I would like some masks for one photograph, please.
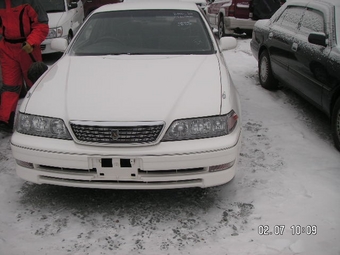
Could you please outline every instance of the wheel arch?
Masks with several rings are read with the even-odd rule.
[[[225,17],[225,9],[224,8],[220,8],[219,11],[219,15],[218,13],[219,17],[221,17],[219,16]]]
[[[70,28],[68,32],[68,35],[71,35],[73,38],[74,34],[74,33],[72,29]]]
[[[337,101],[340,97],[340,85],[338,82],[337,89],[333,94],[331,99],[329,111],[330,113],[330,117],[332,117],[333,113],[334,106]]]
[[[221,19],[222,19],[224,23],[224,14],[220,11],[218,15],[217,25],[219,23]]]
[[[72,29],[73,28],[70,28],[67,35],[67,40],[69,44],[70,42],[73,38],[74,37],[74,33]]]
[[[340,82],[330,75],[329,74],[327,71],[327,70],[322,64],[317,61],[313,61],[310,65],[310,69],[314,74],[316,69],[319,67],[322,71],[323,69],[324,74],[322,78],[321,82],[328,83],[332,83],[337,85],[334,86],[335,90],[332,94],[330,102],[328,106],[326,105],[324,106],[326,111],[326,114],[330,116],[328,117],[332,117],[334,106],[336,103],[336,102],[340,97]],[[315,78],[320,81],[316,76]]]

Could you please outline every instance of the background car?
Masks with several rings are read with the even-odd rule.
[[[136,1],[102,6],[91,13],[69,46],[66,39],[57,38],[52,41],[52,48],[65,53],[34,85],[20,106],[15,129],[11,139],[11,147],[16,163],[17,174],[22,178],[35,183],[90,188],[119,189],[166,189],[215,186],[229,182],[235,175],[241,143],[241,113],[239,96],[228,71],[226,63],[221,51],[236,47],[236,38],[226,37],[217,42],[203,13],[195,3],[175,1]]]
[[[123,2],[123,0],[83,0],[84,10],[84,14],[86,18],[93,10],[94,10],[98,8],[103,5],[108,4]]]
[[[254,20],[265,19],[269,19],[280,7],[280,6],[286,2],[286,0],[250,0],[249,9],[249,10],[251,14],[250,15]]]
[[[245,33],[249,36],[251,35],[253,27],[257,19],[264,18],[270,18],[273,13],[280,7],[280,0],[210,0],[205,8],[207,17],[211,26],[218,30],[218,34],[219,38],[226,35],[236,33],[240,34]]]
[[[192,2],[198,5],[199,8],[204,12],[205,12],[205,9],[207,4],[207,0],[182,0],[180,1]]]
[[[340,37],[340,2],[336,0],[320,0],[314,1],[308,0],[291,0],[284,5],[274,15],[270,20],[260,20],[255,24],[253,36],[250,44],[253,55],[258,61],[258,65],[259,79],[262,86],[267,89],[278,89],[279,83],[292,89],[323,111],[330,117],[332,124],[332,130],[335,146],[340,151]]]
[[[84,9],[83,4],[81,0],[53,0],[49,1],[43,0],[41,2],[48,15],[49,21],[49,33],[46,38],[41,45],[42,54],[52,53],[56,52],[51,49],[50,45],[53,38],[66,38],[70,42],[75,34],[78,30],[83,22],[84,18]]]

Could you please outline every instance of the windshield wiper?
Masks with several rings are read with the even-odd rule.
[[[64,10],[60,10],[59,8],[59,10],[55,9],[56,10],[49,10],[45,12],[49,13],[62,12],[64,12]]]
[[[122,53],[110,53],[107,55],[142,55],[146,53],[130,53],[124,52]]]

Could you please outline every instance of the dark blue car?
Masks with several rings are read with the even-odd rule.
[[[251,43],[250,44],[253,55],[258,61],[258,68],[260,84],[265,88],[271,90],[277,89],[281,86],[285,86],[295,91],[323,111],[330,117],[333,136],[336,148],[340,151],[340,0],[290,0],[281,7],[270,19],[257,21],[254,27]]]

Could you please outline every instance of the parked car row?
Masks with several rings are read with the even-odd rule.
[[[282,85],[286,86],[295,91],[327,114],[331,121],[332,132],[336,148],[340,151],[340,2],[337,0],[291,0],[285,4],[268,20],[260,20],[255,23],[252,39],[250,44],[253,55],[258,61],[258,66],[259,80],[262,86],[267,89],[274,90],[278,88]]]
[[[251,35],[253,27],[257,19],[270,18],[273,13],[278,9],[284,0],[183,0],[196,3],[205,13],[212,28],[218,29],[219,38],[226,35],[234,33],[245,33]],[[46,39],[41,45],[42,53],[45,54],[55,52],[50,48],[51,39],[61,37],[71,41],[73,37],[78,30],[84,19],[93,11],[99,7],[106,4],[122,2],[124,0],[53,0],[49,1],[41,1],[48,14],[50,21],[49,20],[50,31]]]
[[[251,35],[256,20],[261,19],[266,19],[271,17],[280,7],[285,1],[283,0],[207,0],[208,4],[205,8],[205,12],[208,20],[212,28],[218,29],[218,37],[220,38],[224,36],[236,33],[240,34],[245,33],[249,36]]]

